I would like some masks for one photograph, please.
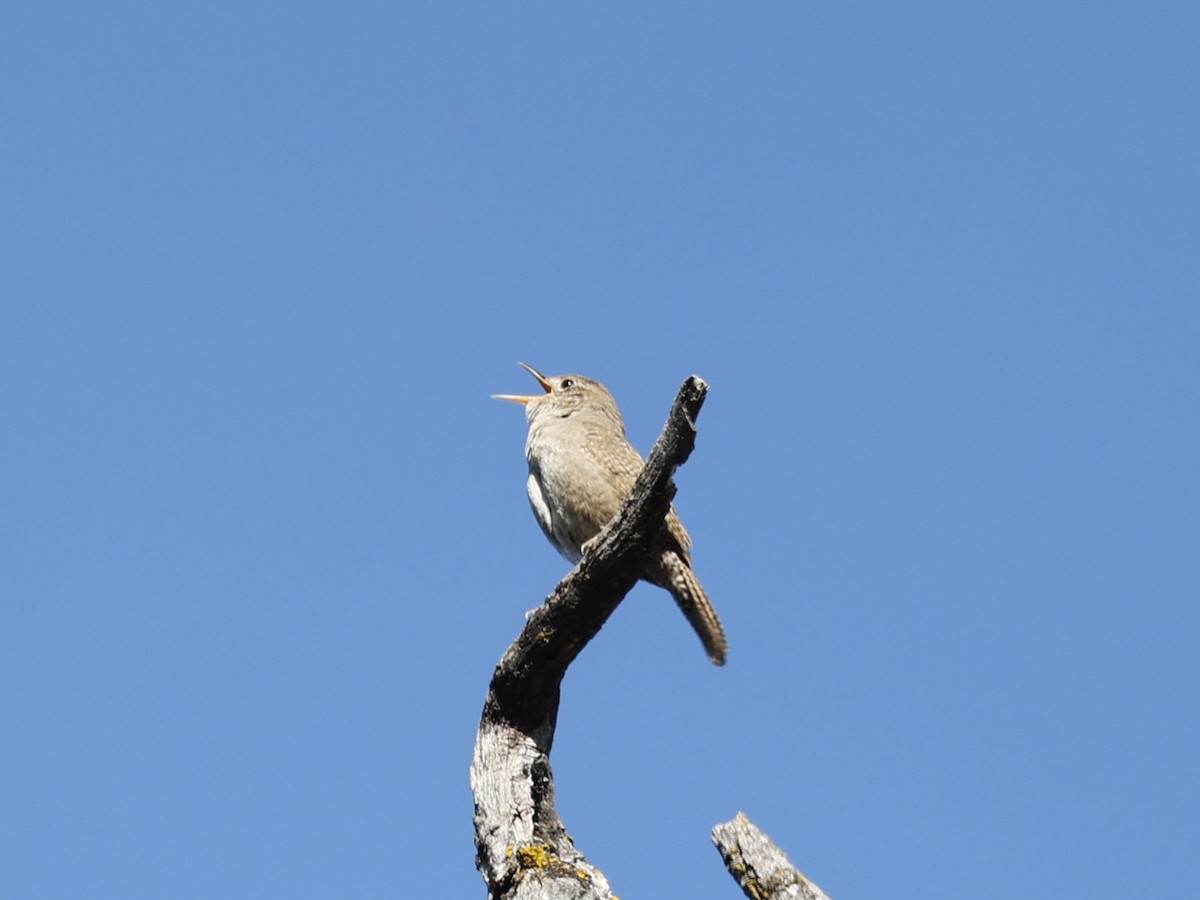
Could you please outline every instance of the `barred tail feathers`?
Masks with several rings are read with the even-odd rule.
[[[668,590],[700,639],[710,660],[718,666],[724,665],[727,657],[728,646],[724,630],[713,606],[690,566],[675,550],[667,550],[649,573],[651,581]]]

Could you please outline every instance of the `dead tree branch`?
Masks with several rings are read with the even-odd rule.
[[[619,515],[588,547],[583,559],[528,619],[519,637],[503,656],[492,677],[475,746],[471,770],[471,784],[474,797],[477,864],[488,887],[489,898],[572,898],[576,900],[608,900],[614,896],[603,874],[576,849],[557,812],[549,758],[559,704],[561,683],[567,668],[599,630],[637,580],[652,552],[661,545],[664,520],[675,492],[671,477],[695,447],[695,422],[709,386],[694,375],[683,383],[663,430]]]
[[[750,900],[829,900],[825,893],[790,864],[785,854],[743,814],[739,813],[732,821],[714,827],[711,838],[721,854],[726,867]]]

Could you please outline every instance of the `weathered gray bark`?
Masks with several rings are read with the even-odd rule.
[[[790,864],[785,854],[764,833],[751,823],[743,813],[739,813],[732,821],[715,826],[711,837],[730,873],[738,882],[746,896],[755,900],[828,900],[827,896],[814,884]]]
[[[576,849],[556,810],[549,756],[553,740],[562,679],[568,666],[597,632],[638,579],[651,553],[662,544],[665,516],[676,491],[670,477],[694,449],[695,421],[709,387],[694,375],[683,383],[663,430],[618,518],[588,546],[583,559],[528,619],[519,637],[505,654],[494,672],[485,703],[471,767],[471,784],[474,797],[477,863],[493,900],[516,898],[609,900],[614,896],[603,874]]]

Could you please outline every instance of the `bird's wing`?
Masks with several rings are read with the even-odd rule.
[[[608,481],[622,498],[628,495],[644,465],[644,461],[638,452],[625,440],[613,441],[610,436],[602,435],[590,436],[582,448],[593,462],[598,470],[604,474]]]
[[[667,528],[675,546],[671,548],[676,550],[688,565],[690,565],[690,550],[692,546],[692,541],[672,505],[666,520]]]
[[[636,450],[624,440],[620,443],[589,441],[584,449],[600,470],[608,475],[610,483],[622,500],[627,497],[644,465],[644,461]],[[669,548],[679,553],[682,558],[690,564],[690,549],[693,542],[672,506],[666,521],[670,537]]]

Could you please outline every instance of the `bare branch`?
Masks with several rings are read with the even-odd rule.
[[[562,681],[567,668],[600,629],[638,579],[652,553],[661,545],[665,518],[675,491],[671,476],[694,449],[696,420],[709,386],[694,375],[683,383],[663,430],[618,517],[588,545],[583,559],[528,619],[523,630],[496,667],[486,699],[471,766],[471,785],[474,796],[477,862],[492,899],[525,897],[609,900],[613,895],[604,875],[576,849],[555,809],[553,779],[549,763]]]
[[[741,887],[746,896],[755,900],[828,900],[827,895],[790,864],[785,854],[758,828],[743,813],[739,813],[732,821],[713,827],[712,838],[728,870]]]

